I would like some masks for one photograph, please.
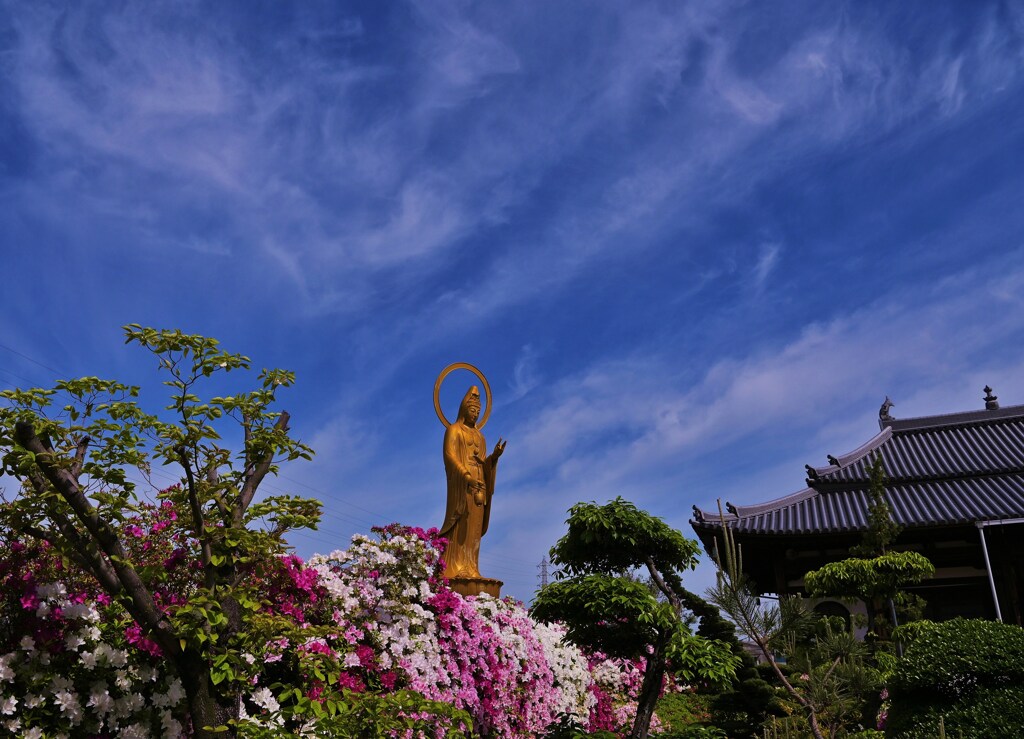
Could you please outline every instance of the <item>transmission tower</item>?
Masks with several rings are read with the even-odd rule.
[[[548,573],[549,561],[546,555],[545,555],[538,566],[539,574],[539,589],[542,589],[548,585]]]

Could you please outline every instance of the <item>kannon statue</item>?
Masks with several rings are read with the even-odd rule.
[[[496,596],[501,583],[483,578],[479,570],[479,556],[481,539],[488,529],[498,461],[504,451],[506,443],[500,438],[489,456],[487,452],[486,441],[480,429],[486,421],[489,411],[481,418],[481,399],[479,386],[469,388],[462,400],[456,420],[450,423],[446,421],[438,403],[437,390],[448,371],[457,368],[469,369],[477,374],[485,385],[489,406],[491,398],[484,377],[473,366],[460,363],[447,368],[438,379],[435,389],[435,405],[439,416],[446,427],[443,446],[443,454],[447,485],[446,511],[440,534],[448,539],[444,557],[446,565],[444,576],[452,581],[479,581],[493,584],[475,586],[471,583],[455,588],[461,591],[468,588],[468,594],[487,591]]]

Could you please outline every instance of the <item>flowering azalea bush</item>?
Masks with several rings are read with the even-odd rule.
[[[356,735],[537,735],[549,726],[594,724],[605,689],[592,678],[586,657],[558,640],[558,627],[540,628],[513,602],[460,597],[440,578],[443,543],[435,533],[392,526],[308,565],[290,554],[287,533],[317,527],[321,502],[292,495],[265,495],[260,485],[284,463],[311,458],[313,450],[290,433],[288,413],[278,408],[278,393],[294,384],[294,372],[263,368],[245,390],[228,373],[251,374],[251,358],[224,350],[210,337],[132,324],[124,327],[125,339],[155,359],[170,395],[168,406],[143,400],[142,387],[93,376],[57,381],[53,387],[0,390],[0,463],[5,479],[19,483],[0,503],[0,732],[18,736],[215,736]],[[162,492],[153,506],[136,481],[160,464],[178,470],[182,483]],[[643,691],[646,713],[657,681],[647,680]]]
[[[181,682],[164,672],[148,641],[139,635],[138,627],[111,604],[109,599],[72,570],[66,569],[45,545],[7,542],[0,564],[0,590],[3,594],[3,609],[0,620],[0,728],[9,735],[29,738],[115,735],[125,737],[180,736],[183,732],[178,707],[185,694]]]
[[[375,531],[376,537],[354,536],[351,547],[302,561],[292,555],[254,563],[249,572],[253,591],[264,595],[247,606],[255,611],[249,630],[235,644],[223,646],[210,669],[239,684],[240,718],[233,730],[252,736],[308,735],[360,725],[380,727],[393,719],[395,736],[459,736],[471,733],[507,737],[537,737],[556,725],[573,725],[585,730],[621,731],[632,722],[644,663],[611,660],[600,654],[587,655],[565,641],[562,627],[534,622],[519,603],[482,596],[467,599],[451,590],[441,576],[444,541],[435,532],[392,525]],[[43,544],[24,543],[8,535],[0,557],[0,735],[36,737],[86,736],[177,737],[191,732],[182,684],[168,672],[159,646],[88,577]],[[167,500],[160,505],[144,507],[121,528],[168,618],[190,619],[188,598],[201,581],[195,542],[175,527],[176,506]]]
[[[334,631],[317,643],[317,652],[330,657],[338,667],[337,683],[353,691],[411,689],[430,699],[468,712],[477,732],[512,737],[536,736],[564,715],[586,726],[596,700],[590,688],[593,681],[585,658],[576,648],[563,642],[558,628],[536,624],[516,602],[485,597],[465,598],[451,590],[441,578],[443,543],[435,532],[393,525],[376,531],[378,539],[356,535],[349,549],[311,558],[307,568],[320,576],[309,596],[320,597],[315,589],[322,588],[337,607],[331,615]]]

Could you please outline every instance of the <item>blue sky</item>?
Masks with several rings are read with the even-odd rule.
[[[106,375],[142,382],[152,363],[122,346],[121,324],[133,322],[211,335],[262,365],[292,368],[299,382],[283,399],[295,433],[319,451],[314,462],[287,467],[272,487],[320,497],[326,505],[321,532],[292,538],[300,554],[331,550],[375,523],[439,524],[443,515],[442,430],[430,401],[434,379],[449,362],[470,361],[486,372],[496,396],[487,439],[508,438],[481,569],[518,598],[531,597],[541,557],[562,532],[570,504],[622,495],[687,532],[691,506],[764,501],[802,488],[804,465],[850,451],[876,433],[878,405],[889,394],[896,418],[981,408],[982,386],[992,384],[1004,405],[1024,402],[1024,6],[1007,2],[671,2],[59,3],[0,1],[0,247],[5,278],[0,296],[0,384],[49,384],[59,375]],[[471,378],[454,374],[445,389],[450,414]],[[711,581],[706,566],[689,580],[698,591]]]

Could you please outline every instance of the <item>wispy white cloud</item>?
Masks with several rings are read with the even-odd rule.
[[[947,410],[965,383],[992,382],[1004,399],[1018,395],[1020,312],[1020,257],[1002,254],[1015,237],[1018,176],[986,161],[1018,145],[1011,133],[996,137],[989,107],[1012,107],[1021,87],[1023,16],[1016,7],[912,18],[914,34],[900,32],[886,12],[813,5],[767,23],[755,3],[663,4],[620,5],[460,4],[346,14],[329,5],[292,6],[271,19],[248,7],[152,3],[124,8],[15,4],[0,60],[0,114],[25,145],[21,171],[0,161],[0,238],[19,274],[47,275],[49,323],[27,332],[5,322],[4,333],[35,357],[105,356],[117,338],[96,329],[134,320],[219,327],[307,365],[314,388],[301,414],[322,454],[304,481],[328,493],[378,495],[423,525],[441,515],[438,450],[420,438],[436,432],[427,386],[423,403],[408,390],[468,347],[503,370],[494,431],[511,438],[497,510],[521,542],[550,542],[569,503],[621,493],[676,511],[717,487],[741,491],[733,465],[755,475],[769,449],[772,480],[785,464],[858,442],[885,392],[894,396],[901,414]],[[10,303],[25,316],[38,301],[33,279],[10,284]],[[892,193],[892,202],[866,204],[847,186],[854,177]],[[963,270],[982,251],[992,254],[986,269]],[[497,542],[494,556],[517,558],[513,544]],[[903,180],[907,160],[930,174]],[[799,200],[820,194],[817,214]],[[784,426],[800,449],[775,438]]]
[[[994,278],[979,272],[952,278],[932,288],[881,300],[846,316],[808,326],[784,345],[746,355],[739,353],[710,365],[694,387],[681,386],[673,366],[679,359],[668,349],[601,363],[559,383],[548,396],[549,405],[513,434],[523,440],[518,466],[525,476],[544,474],[562,480],[566,468],[604,470],[616,480],[638,480],[655,476],[671,462],[680,465],[775,427],[805,434],[834,412],[856,413],[858,406],[874,411],[887,392],[906,406],[907,414],[924,414],[941,409],[932,403],[963,395],[953,389],[985,373],[1007,382],[1006,393],[1024,397],[1024,383],[1011,378],[1024,361],[1024,352],[1000,355],[999,363],[987,359],[993,342],[1024,334],[1024,316],[1012,306],[1019,304],[1024,270],[1017,259],[1013,271]],[[589,446],[590,439],[611,439],[610,445]],[[914,398],[903,401],[901,391]]]
[[[755,291],[759,292],[763,290],[769,277],[776,266],[781,249],[781,245],[777,243],[764,243],[759,246],[757,260],[753,270],[753,278]]]
[[[511,398],[506,402],[513,402],[522,398],[539,385],[540,381],[540,374],[537,366],[539,354],[532,344],[526,344],[522,348],[513,368],[513,382],[511,386]]]
[[[218,203],[226,251],[262,249],[270,263],[280,263],[307,309],[353,314],[379,291],[376,276],[384,270],[400,282],[443,270],[442,256],[501,222],[553,167],[606,131],[622,130],[645,104],[658,103],[666,123],[594,181],[554,206],[542,240],[497,252],[484,300],[471,305],[480,321],[553,285],[566,285],[628,244],[631,251],[654,243],[670,212],[674,229],[684,217],[702,218],[708,198],[742,198],[735,173],[742,160],[747,187],[778,172],[778,163],[827,141],[887,126],[932,103],[953,114],[984,84],[1005,84],[1020,66],[993,21],[972,47],[914,71],[897,42],[879,30],[849,22],[798,32],[785,53],[759,70],[740,69],[733,58],[744,42],[741,26],[729,25],[732,7],[662,10],[642,5],[606,18],[611,29],[601,48],[563,67],[545,68],[537,85],[524,86],[524,77],[542,72],[530,67],[523,41],[505,30],[528,28],[519,16],[504,28],[485,13],[421,7],[415,55],[427,63],[404,68],[375,59],[360,63],[320,53],[327,35],[342,42],[366,38],[365,24],[353,16],[327,31],[311,25],[296,40],[282,39],[289,65],[279,71],[249,64],[249,52],[228,36],[156,23],[152,13],[56,14],[44,8],[20,15],[13,76],[23,115],[56,156],[44,188],[74,198],[57,174],[103,158],[93,197],[110,203],[81,203],[97,212],[115,209],[142,225],[154,206],[145,197],[126,213],[122,203],[142,172],[154,184],[152,191],[186,206],[204,198]],[[392,85],[405,78],[403,110],[363,107],[368,89]],[[432,158],[429,147],[457,113],[463,140],[451,158]],[[1003,61],[1000,78],[964,81],[963,68],[983,54]],[[204,242],[190,227],[156,225],[186,250]],[[336,171],[335,195],[360,193],[360,201],[330,196],[311,175]],[[932,68],[944,71],[929,83]]]
[[[523,248],[495,257],[494,266],[472,295],[443,295],[435,309],[449,311],[452,299],[459,304],[458,314],[473,316],[481,325],[509,308],[570,286],[595,270],[635,256],[645,249],[660,249],[666,228],[700,227],[711,208],[737,207],[760,184],[783,178],[790,167],[842,145],[877,138],[931,108],[949,112],[950,90],[932,76],[932,68],[954,69],[957,57],[939,52],[925,65],[911,63],[899,39],[886,36],[882,29],[839,23],[795,38],[778,60],[755,72],[738,71],[731,59],[741,41],[741,34],[710,33],[689,17],[665,19],[661,25],[646,23],[647,36],[624,37],[607,52],[612,58],[628,47],[635,60],[616,68],[616,80],[627,74],[629,85],[609,83],[605,110],[593,119],[613,126],[626,103],[636,104],[636,96],[664,84],[666,67],[677,76],[686,65],[687,40],[699,39],[706,47],[703,77],[688,89],[687,105],[676,105],[672,115],[687,116],[686,128],[666,127],[641,144],[554,212],[541,239],[525,251],[544,255],[525,259]],[[421,324],[410,333],[433,337],[449,328],[432,309],[417,316]],[[762,246],[756,255],[755,286],[770,273],[780,252]],[[977,56],[995,51],[990,41],[985,48],[977,44],[965,53]],[[700,256],[703,271],[718,272],[724,265],[708,262],[706,254]],[[735,115],[723,117],[722,98]],[[987,94],[980,82],[974,96]],[[916,139],[911,135],[904,145],[913,146]],[[966,105],[962,94],[956,106]]]
[[[687,532],[691,503],[713,508],[716,497],[743,505],[782,496],[803,487],[803,463],[825,464],[825,453],[841,454],[854,449],[877,432],[877,408],[886,393],[897,399],[898,418],[981,407],[980,387],[991,381],[1006,398],[1024,398],[1024,352],[992,352],[1009,337],[1024,337],[1024,314],[1014,309],[1024,286],[1024,268],[1019,253],[1005,275],[991,277],[982,270],[953,277],[932,287],[891,296],[828,323],[808,325],[797,337],[765,350],[715,362],[692,387],[680,382],[674,364],[684,360],[669,349],[596,364],[556,384],[536,404],[541,409],[507,434],[516,441],[507,454],[503,498],[495,503],[502,533],[488,545],[493,557],[539,555],[564,531],[559,514],[578,500],[604,501],[621,494]],[[706,571],[693,581],[710,585]]]
[[[493,76],[518,73],[522,66],[517,52],[495,33],[489,32],[452,8],[429,3],[416,2],[421,21],[430,31],[423,39],[423,58],[439,73],[425,78],[430,90],[421,97],[425,105],[439,106],[463,104],[467,98],[479,97],[489,92],[488,83]]]

